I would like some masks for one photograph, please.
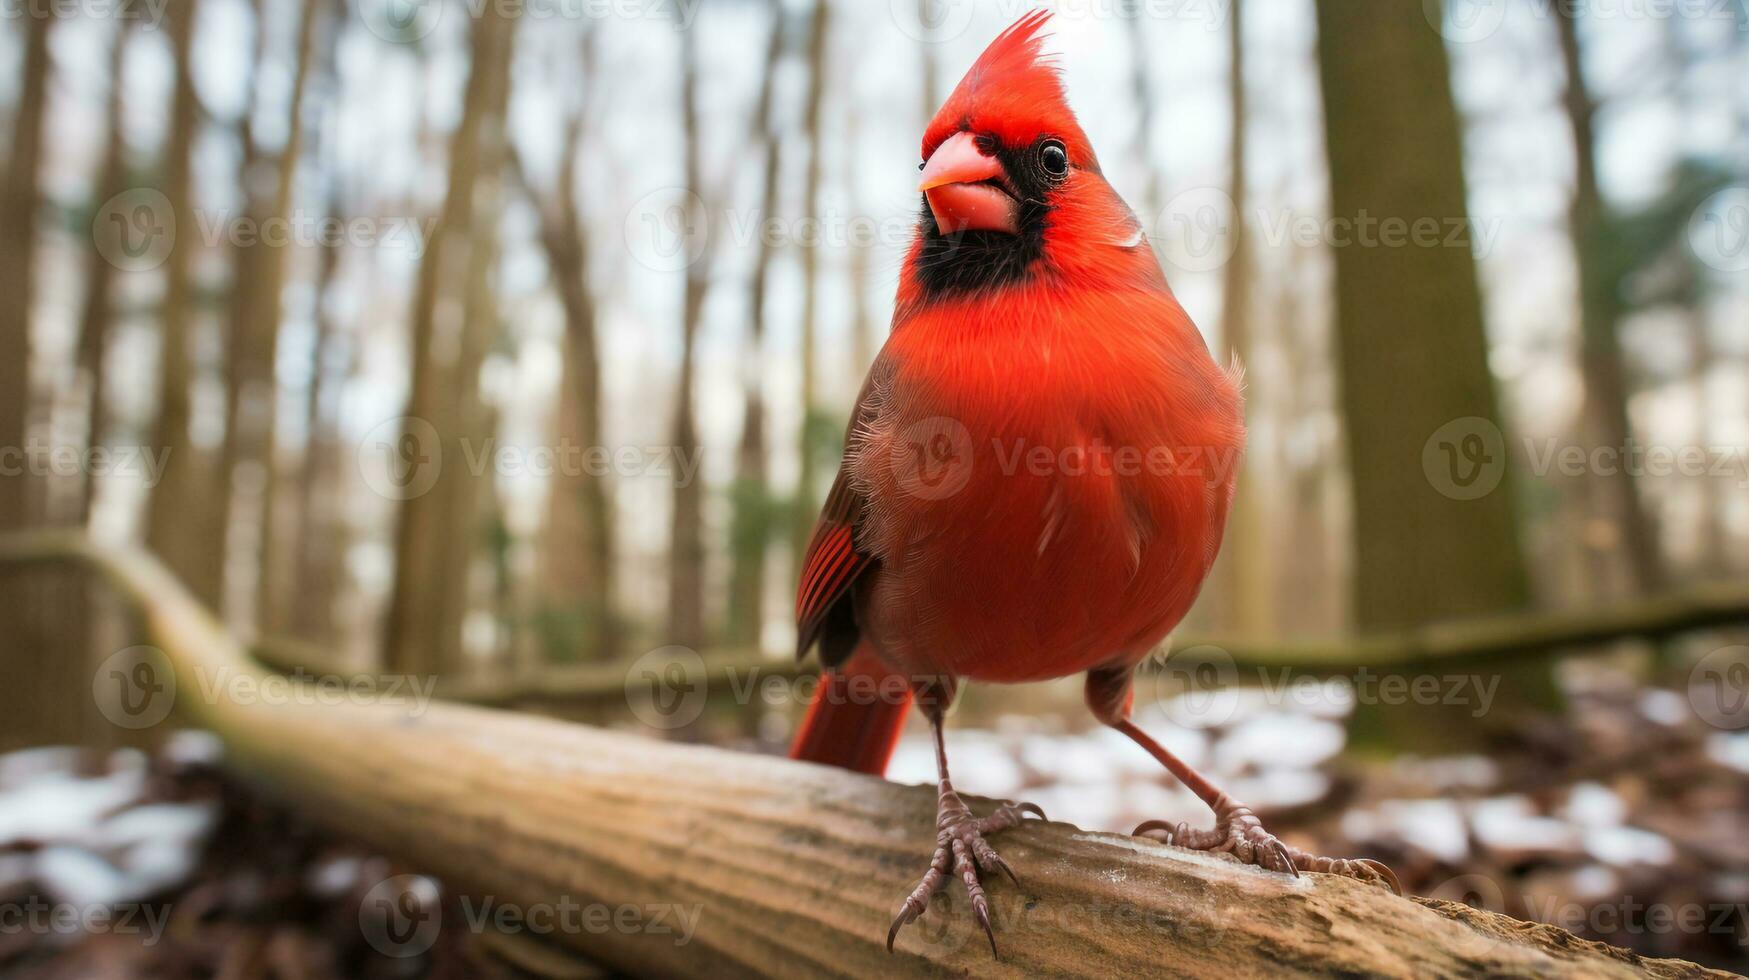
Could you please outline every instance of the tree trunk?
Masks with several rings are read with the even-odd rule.
[[[542,540],[540,606],[545,660],[612,658],[618,650],[617,623],[612,587],[615,547],[609,474],[558,469],[550,480],[546,533]],[[562,376],[555,428],[561,446],[575,446],[585,451],[604,445],[602,382],[596,308],[589,281],[590,250],[576,194],[579,158],[585,147],[585,107],[576,106],[566,126],[553,200],[540,195],[529,183],[525,169],[511,149],[511,172],[535,207],[540,223],[540,237],[567,323],[562,345]],[[593,73],[585,69],[585,91],[592,87]]]
[[[1318,0],[1318,29],[1334,222],[1354,232],[1347,245],[1335,248],[1337,347],[1351,477],[1356,625],[1363,631],[1400,628],[1422,622],[1520,608],[1530,599],[1502,423],[1488,360],[1480,289],[1470,247],[1386,246],[1384,221],[1435,229],[1437,246],[1456,228],[1470,241],[1459,117],[1451,94],[1446,50],[1419,6],[1384,0]],[[1442,722],[1391,711],[1390,726],[1398,736],[1448,740],[1480,737],[1473,720],[1456,713]],[[1554,686],[1545,669],[1532,669],[1502,685],[1522,706],[1551,704]],[[1355,716],[1362,736],[1383,714],[1361,707]]]
[[[482,400],[479,382],[482,365],[501,329],[495,286],[495,269],[499,254],[498,217],[501,207],[505,146],[504,126],[509,84],[507,65],[510,53],[508,40],[493,56],[487,123],[480,131],[479,168],[472,199],[475,212],[467,244],[468,258],[462,296],[463,321],[460,350],[445,387],[451,429],[475,448],[487,445],[496,430],[496,411]],[[450,533],[442,537],[443,588],[436,613],[441,625],[438,666],[443,674],[460,672],[467,663],[463,628],[469,612],[477,606],[473,579],[482,546],[493,538],[495,475],[490,467],[476,474],[458,467],[439,480],[436,490]],[[466,464],[466,450],[455,458]]]
[[[793,579],[798,580],[820,504],[816,468],[816,450],[831,426],[818,413],[817,345],[818,249],[804,243],[801,254],[803,291],[801,315],[798,464],[799,470],[792,525]],[[826,61],[829,33],[829,0],[817,0],[808,45],[808,86],[803,115],[803,133],[810,150],[801,194],[805,217],[818,215],[823,151],[821,116],[824,89],[827,83]]]
[[[49,39],[54,17],[34,16],[23,18],[24,38],[21,87],[12,120],[11,144],[0,205],[0,296],[6,297],[0,304],[0,446],[12,455],[29,451],[34,403],[31,373],[32,343],[32,317],[35,295],[36,222],[41,201],[37,180],[43,154],[43,135],[47,93],[51,69]],[[20,467],[24,472],[0,476],[0,529],[7,530],[28,526],[44,500],[43,481],[21,457],[7,460],[8,467]]]
[[[1569,217],[1580,284],[1581,373],[1585,380],[1584,423],[1591,444],[1625,452],[1634,442],[1626,404],[1631,394],[1617,331],[1623,311],[1619,284],[1602,263],[1600,252],[1610,246],[1605,239],[1610,233],[1597,173],[1597,150],[1594,126],[1596,107],[1584,81],[1577,21],[1579,7],[1555,12],[1560,50],[1568,81],[1565,105],[1575,153],[1576,181]],[[1597,505],[1593,511],[1611,520],[1619,534],[1618,546],[1631,592],[1656,592],[1666,581],[1656,532],[1631,472],[1623,465],[1611,472],[1589,474],[1587,478]]]
[[[767,281],[773,249],[768,235],[759,235],[749,287],[748,332],[741,375],[744,398],[743,424],[737,453],[731,525],[731,564],[727,640],[736,645],[757,645],[763,632],[768,553],[771,545],[773,503],[769,480],[767,418],[763,392],[766,381],[764,340]],[[758,104],[755,112],[752,136],[759,141],[762,171],[759,194],[751,214],[762,220],[772,213],[777,197],[781,163],[773,114],[777,76],[788,19],[780,2],[768,3],[772,19]]]
[[[106,445],[109,416],[105,370],[113,310],[114,267],[99,246],[99,233],[94,229],[88,240],[85,287],[79,319],[77,365],[85,398],[86,450],[93,450]],[[91,186],[94,206],[112,200],[127,190],[123,73],[131,26],[124,18],[116,23],[110,55],[105,147],[98,172]],[[120,620],[112,595],[99,584],[88,580],[75,583],[67,598],[68,632],[79,637],[67,647],[82,665],[106,648],[115,649]],[[96,467],[87,465],[82,472],[75,523],[90,530],[97,492]],[[115,731],[94,724],[87,732],[87,740],[108,747],[116,740],[105,737]],[[77,698],[83,703],[83,691],[73,687],[49,699],[47,703],[68,703],[67,698]],[[69,683],[77,686],[80,678],[69,671]]]
[[[1222,325],[1224,338],[1234,360],[1247,368],[1248,388],[1255,389],[1251,290],[1255,287],[1246,221],[1249,196],[1246,174],[1248,113],[1245,86],[1244,32],[1241,0],[1232,0],[1228,13],[1229,80],[1232,124],[1229,152],[1229,189],[1234,208],[1236,246],[1224,269]],[[1270,560],[1261,487],[1268,471],[1254,464],[1240,469],[1225,542],[1216,566],[1228,629],[1242,636],[1265,636],[1271,631],[1269,565]],[[1256,397],[1246,397],[1246,417],[1254,420],[1259,414]]]
[[[85,292],[79,320],[78,365],[86,391],[87,447],[104,446],[109,413],[104,380],[104,369],[113,314],[112,301],[115,267],[97,247],[98,235],[91,235],[87,252]],[[126,144],[123,130],[126,104],[122,79],[131,27],[126,19],[117,22],[111,50],[105,148],[93,191],[94,202],[107,202],[126,190]],[[95,467],[86,467],[81,480],[79,524],[89,527],[96,494]]]
[[[919,83],[922,107],[922,120],[926,124],[932,119],[946,96],[940,92],[938,59],[936,49],[937,43],[934,27],[945,14],[940,8],[950,0],[917,0],[917,13],[922,36],[918,38],[919,66]]]
[[[222,591],[217,568],[208,560],[213,521],[222,519],[205,492],[210,464],[198,455],[190,440],[192,367],[189,340],[194,312],[193,259],[201,244],[194,206],[192,157],[199,126],[199,104],[192,71],[192,43],[200,0],[175,0],[165,6],[175,77],[169,129],[163,153],[164,194],[169,201],[171,242],[163,268],[165,291],[161,314],[160,387],[152,444],[155,450],[167,454],[160,481],[150,494],[146,524],[147,543],[205,602],[217,606]]]
[[[1136,130],[1135,147],[1143,181],[1139,202],[1146,224],[1158,216],[1162,207],[1160,169],[1153,157],[1151,138],[1157,127],[1157,102],[1148,66],[1160,58],[1150,38],[1148,28],[1152,18],[1138,15],[1129,18],[1131,86],[1136,108]],[[1233,90],[1235,127],[1243,116],[1242,96],[1235,81]],[[1237,33],[1239,20],[1237,0],[1233,0],[1228,14],[1230,29]],[[1241,62],[1233,61],[1233,71],[1235,78],[1241,69]],[[1237,193],[1233,196],[1236,206],[1241,200]]]
[[[288,536],[278,550],[292,552],[295,569],[291,574],[290,601],[269,601],[262,620],[264,635],[296,637],[314,643],[324,643],[332,637],[334,603],[343,572],[341,565],[348,525],[341,519],[342,465],[334,390],[344,383],[333,360],[341,332],[330,307],[341,256],[339,240],[322,243],[313,287],[315,339],[312,345],[304,412],[306,441],[297,477],[296,532]],[[344,224],[346,217],[338,192],[331,190],[325,214]]]
[[[468,281],[469,243],[474,220],[474,188],[481,164],[484,129],[497,124],[492,117],[498,87],[508,84],[509,46],[514,24],[499,4],[488,4],[480,17],[472,21],[471,61],[462,114],[451,140],[449,185],[418,272],[411,321],[411,389],[395,451],[404,469],[396,473],[392,495],[400,499],[400,515],[396,530],[395,579],[386,616],[384,654],[390,670],[426,675],[441,669],[442,650],[452,647],[445,635],[457,612],[443,609],[446,576],[461,571],[444,567],[445,541],[452,535],[472,536],[473,526],[455,527],[456,514],[444,508],[451,495],[442,488],[443,481],[470,480],[447,385],[451,381],[462,343],[461,324],[445,323],[441,346],[448,352],[448,363],[441,360],[438,311],[444,300],[461,306],[466,298],[457,295]]]
[[[31,374],[37,219],[41,201],[37,178],[42,163],[45,110],[51,71],[49,43],[53,16],[23,17],[22,77],[9,140],[11,150],[0,192],[0,447],[7,472],[0,474],[0,532],[32,527],[45,512],[47,480],[36,470],[29,455],[36,404]],[[0,656],[0,719],[0,751],[23,744],[66,741],[79,735],[78,713],[60,709],[80,692],[88,676],[75,652],[85,648],[57,636],[57,616],[47,606],[60,597],[59,584],[14,574],[0,577],[0,615],[5,617],[7,635]],[[62,657],[43,656],[59,645]]]
[[[355,368],[357,353],[334,314],[335,285],[343,253],[341,236],[324,237],[320,244],[312,286],[314,339],[311,344],[303,406],[304,445],[296,476],[293,521],[265,526],[264,554],[289,556],[271,563],[264,557],[265,586],[269,591],[260,618],[264,635],[293,636],[314,643],[329,643],[334,635],[334,604],[345,573],[342,564],[351,531],[343,516],[346,487],[344,468],[357,462],[340,443],[338,394]],[[315,131],[321,145],[312,152],[326,184],[323,214],[344,228],[348,214],[339,176],[325,166],[327,146],[333,139],[337,110],[318,99],[322,113]],[[337,19],[323,32],[315,63],[321,74],[315,84],[318,92],[335,85],[337,52],[344,25]],[[346,364],[336,364],[339,353],[347,353]]]
[[[261,267],[274,247],[238,239],[232,243],[229,314],[224,345],[224,433],[210,485],[204,489],[213,504],[200,515],[201,527],[184,526],[182,533],[198,539],[204,576],[226,584],[225,568],[234,520],[236,472],[241,464],[260,460],[261,414],[270,396],[264,396],[261,388],[272,383],[272,363],[263,368],[265,338],[260,329],[264,304]],[[238,224],[258,230],[266,227],[267,207],[261,177],[268,165],[255,134],[254,121],[261,104],[260,74],[270,49],[268,25],[261,0],[251,0],[255,46],[245,62],[247,96],[236,125],[239,148],[237,182],[242,201]],[[222,583],[218,608],[235,627],[247,624],[234,602],[238,594],[235,587],[227,591]]]
[[[282,293],[287,274],[288,248],[268,246],[253,267],[258,275],[255,334],[259,339],[261,375],[255,381],[262,400],[255,415],[259,429],[246,441],[263,473],[259,513],[258,580],[254,606],[258,625],[285,621],[283,610],[290,602],[288,568],[283,568],[283,533],[278,530],[284,516],[278,512],[275,427],[277,392],[275,368],[278,355],[278,337],[282,316]],[[286,141],[278,159],[269,217],[285,221],[291,218],[296,174],[303,154],[305,138],[305,98],[315,51],[315,37],[326,3],[310,0],[303,5],[299,22]]]
[[[676,479],[673,490],[670,536],[668,642],[696,649],[704,646],[704,553],[702,522],[702,475],[696,473],[691,481]],[[683,274],[681,363],[677,381],[672,444],[682,459],[695,458],[699,441],[695,418],[696,338],[708,283],[705,255],[687,265]],[[683,140],[685,194],[681,206],[687,209],[684,226],[693,229],[706,219],[697,205],[703,190],[697,105],[698,67],[695,31],[681,31],[681,95],[680,110]]]

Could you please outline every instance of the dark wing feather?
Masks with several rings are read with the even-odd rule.
[[[860,445],[866,425],[873,419],[891,368],[884,354],[874,363],[852,414],[845,441],[845,460],[828,494],[805,557],[797,593],[798,660],[819,642],[822,662],[832,668],[851,656],[860,635],[850,597],[852,588],[860,578],[879,565],[877,559],[858,549],[857,534],[866,503],[854,486],[847,467]]]

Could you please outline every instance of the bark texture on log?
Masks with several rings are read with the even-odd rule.
[[[180,710],[224,738],[234,762],[296,808],[397,854],[471,894],[522,907],[569,902],[697,910],[691,941],[633,930],[554,935],[551,940],[625,971],[656,975],[866,975],[885,970],[919,975],[1432,976],[1722,976],[1681,961],[1647,959],[1566,933],[1445,902],[1401,899],[1357,881],[1311,874],[1296,879],[1139,839],[1035,821],[1002,836],[1003,851],[1023,883],[990,886],[1002,958],[993,959],[961,896],[950,898],[901,935],[895,954],[884,951],[885,926],[930,849],[934,793],[832,769],[705,747],[674,744],[482,709],[381,699],[372,703],[238,703],[227,679],[258,674],[238,643],[156,561],[140,552],[99,550],[52,533],[0,541],[0,562],[76,557],[91,561],[137,606],[176,674]]]

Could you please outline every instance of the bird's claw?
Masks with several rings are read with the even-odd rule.
[[[1133,834],[1194,850],[1227,852],[1244,862],[1299,876],[1301,870],[1352,877],[1362,881],[1383,883],[1399,896],[1404,894],[1399,881],[1389,867],[1373,859],[1342,859],[1312,855],[1286,844],[1264,829],[1261,822],[1249,808],[1225,798],[1216,808],[1216,826],[1210,830],[1193,829],[1184,823],[1171,824],[1158,820],[1151,820],[1137,826]]]
[[[1001,871],[1018,887],[1018,877],[1005,859],[985,840],[985,836],[1020,824],[1029,813],[1044,819],[1043,810],[1034,804],[1006,801],[988,816],[977,819],[952,791],[944,794],[939,808],[937,847],[923,878],[907,898],[889,928],[887,950],[891,953],[900,930],[923,914],[932,898],[946,883],[950,875],[957,874],[964,883],[976,918],[986,935],[993,955],[999,955],[992,922],[980,872]]]

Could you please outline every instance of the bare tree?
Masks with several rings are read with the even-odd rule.
[[[311,347],[309,384],[304,403],[306,442],[296,479],[296,528],[276,550],[292,552],[295,569],[291,574],[290,602],[278,598],[271,567],[264,567],[268,587],[277,594],[263,609],[262,629],[270,635],[288,634],[318,643],[331,637],[333,603],[343,574],[339,563],[345,549],[346,523],[338,518],[340,509],[337,497],[342,488],[338,420],[330,404],[332,391],[340,386],[334,359],[343,332],[332,312],[332,301],[342,253],[338,239],[322,242],[313,291],[316,338]],[[325,214],[343,222],[345,217],[340,191],[331,187]],[[275,534],[275,528],[269,524],[267,534]]]
[[[1488,363],[1480,288],[1471,250],[1447,247],[1371,247],[1357,243],[1335,248],[1337,349],[1351,475],[1356,625],[1365,630],[1389,630],[1440,619],[1518,608],[1530,600],[1504,440],[1488,438],[1502,417]],[[1361,214],[1465,228],[1469,226],[1459,118],[1450,88],[1448,61],[1440,34],[1429,30],[1419,5],[1319,0],[1317,7],[1332,207],[1335,219],[1359,223]],[[1397,714],[1389,721],[1394,734],[1412,742],[1477,736],[1473,717]],[[1518,705],[1549,705],[1556,695],[1546,668],[1513,671],[1502,688]],[[1448,470],[1424,469],[1430,443],[1449,458]],[[1356,723],[1362,731],[1386,720],[1361,705]]]
[[[0,204],[5,209],[0,224],[0,295],[7,297],[0,305],[0,369],[0,446],[19,449],[27,448],[32,410],[31,357],[31,331],[36,263],[36,221],[41,202],[38,177],[43,155],[43,134],[50,66],[49,37],[55,18],[45,15],[25,16],[21,91],[12,122],[11,147]],[[23,474],[0,477],[0,529],[25,526],[41,502],[40,482],[26,466]]]
[[[1234,252],[1224,268],[1222,321],[1224,340],[1235,360],[1246,367],[1249,379],[1254,379],[1253,334],[1255,328],[1250,292],[1255,288],[1251,247],[1245,222],[1249,197],[1247,176],[1249,115],[1245,85],[1243,0],[1232,0],[1228,13],[1229,84],[1231,113],[1229,152],[1229,192],[1233,205]],[[1261,486],[1266,474],[1253,465],[1240,471],[1224,546],[1217,567],[1228,627],[1243,635],[1258,635],[1269,631],[1271,609],[1268,542]],[[1248,396],[1246,410],[1249,420],[1259,416],[1255,399]]]
[[[731,530],[731,567],[727,637],[733,643],[756,644],[762,632],[773,507],[769,479],[768,419],[764,396],[764,372],[767,283],[773,251],[769,236],[760,235],[750,276],[747,335],[741,379],[744,392],[742,428],[737,452]],[[768,2],[772,20],[765,56],[765,71],[751,129],[759,144],[760,183],[752,214],[761,218],[771,213],[777,197],[781,160],[773,111],[777,75],[788,24],[781,2]]]
[[[801,254],[802,294],[800,360],[799,474],[794,504],[792,539],[794,577],[799,577],[812,526],[818,512],[817,449],[830,427],[818,413],[817,345],[818,341],[818,248],[804,245]],[[802,200],[806,214],[819,213],[823,150],[821,119],[824,91],[827,83],[826,58],[829,37],[830,7],[828,0],[817,0],[807,47],[808,87],[803,113],[803,133],[810,150],[803,183]]]
[[[851,312],[850,377],[861,377],[868,369],[884,341],[884,331],[870,314],[870,297],[869,280],[873,247],[871,242],[854,233],[848,242]],[[868,213],[859,200],[856,164],[863,113],[853,105],[849,112],[849,133],[846,142],[851,151],[845,154],[842,173],[845,187],[852,200],[853,212],[859,214]]]
[[[577,102],[567,118],[554,192],[543,195],[529,184],[528,174],[511,147],[511,173],[535,206],[540,224],[540,238],[565,317],[566,331],[562,343],[562,376],[556,428],[562,441],[590,448],[604,445],[602,369],[595,300],[589,284],[590,247],[577,194],[580,157],[585,145],[586,101]],[[611,658],[618,648],[618,623],[613,592],[613,568],[616,554],[611,486],[606,475],[558,472],[552,478],[543,546],[541,599],[551,653],[570,655],[580,647],[585,659]],[[584,99],[593,88],[593,31],[582,47]]]
[[[1576,8],[1556,10],[1559,44],[1568,82],[1565,106],[1575,151],[1576,179],[1569,217],[1580,281],[1581,368],[1585,383],[1584,420],[1592,443],[1624,450],[1634,441],[1626,404],[1631,394],[1617,330],[1623,313],[1619,281],[1609,273],[1601,253],[1609,249],[1607,212],[1598,181],[1595,127],[1596,104],[1584,81]],[[1629,468],[1617,466],[1612,472],[1590,475],[1590,486],[1598,501],[1598,510],[1612,518],[1620,534],[1620,545],[1632,591],[1655,591],[1664,584],[1665,573],[1655,529]]]
[[[1144,180],[1140,203],[1145,215],[1150,217],[1159,213],[1162,204],[1160,170],[1153,160],[1150,141],[1157,123],[1156,103],[1149,66],[1157,56],[1147,30],[1149,19],[1138,10],[1129,19],[1129,36],[1131,43],[1131,88],[1136,107],[1136,132],[1135,147]],[[1236,1],[1229,14],[1230,23],[1237,26],[1239,18]],[[1242,105],[1235,100],[1235,121],[1242,117]],[[1235,75],[1239,64],[1235,62]]]
[[[87,446],[103,446],[108,415],[104,370],[113,311],[114,266],[98,246],[99,234],[93,229],[86,258],[86,280],[79,321],[78,365],[86,388]],[[123,128],[126,103],[122,76],[130,31],[130,20],[121,17],[117,22],[111,50],[109,75],[110,83],[106,112],[107,132],[102,160],[94,186],[94,199],[99,202],[110,201],[126,191],[126,143]],[[96,496],[95,467],[85,467],[80,495],[80,524],[89,524]]]
[[[35,407],[31,380],[32,324],[36,262],[36,222],[41,201],[38,176],[42,161],[46,96],[51,73],[49,38],[55,19],[45,14],[25,16],[21,87],[9,138],[11,153],[0,190],[0,301],[0,448],[16,453],[28,451]],[[58,710],[85,679],[81,663],[68,653],[76,645],[57,642],[54,618],[44,607],[52,596],[44,581],[15,574],[0,579],[0,615],[5,615],[9,636],[0,649],[0,670],[8,680],[0,688],[0,750],[31,742],[62,740],[77,735],[76,713]],[[9,474],[0,474],[0,532],[28,527],[44,507],[45,483],[28,464]],[[42,657],[39,652],[60,647],[63,657]]]
[[[333,311],[343,251],[340,236],[322,237],[312,288],[312,318],[315,337],[309,347],[308,378],[302,409],[305,442],[295,477],[291,520],[264,522],[262,571],[265,594],[260,612],[260,626],[267,635],[290,635],[320,643],[332,637],[333,610],[343,571],[340,565],[349,529],[341,514],[343,452],[340,443],[336,394],[353,366],[338,362],[343,352],[353,364],[357,361],[345,345],[350,338]],[[335,172],[331,155],[337,113],[331,107],[336,93],[338,44],[345,25],[345,0],[315,0],[330,3],[333,9],[318,46],[310,100],[323,110],[315,132],[322,148],[314,154],[325,185],[324,216],[344,227],[347,208],[342,177]]]
[[[922,117],[925,122],[931,119],[941,104],[943,97],[940,93],[939,72],[935,48],[937,42],[935,28],[942,13],[943,0],[917,0],[917,15],[922,35],[919,39],[919,82],[922,106]]]
[[[264,347],[272,341],[260,331],[264,301],[259,266],[265,261],[263,253],[275,250],[261,242],[238,239],[231,250],[230,304],[224,351],[225,428],[209,490],[212,505],[200,514],[200,530],[192,536],[198,544],[203,577],[224,583],[225,561],[230,549],[236,469],[242,462],[259,460],[258,441],[263,433],[259,415],[272,396],[261,393],[261,387],[272,383],[272,363],[265,358]],[[255,34],[253,51],[245,63],[247,97],[236,126],[239,147],[237,184],[242,197],[242,220],[251,227],[262,228],[268,215],[263,176],[271,166],[257,139],[254,121],[262,106],[261,69],[270,51],[270,36],[262,0],[253,0],[251,5]],[[218,608],[236,623],[235,609],[230,602],[221,602]]]
[[[697,477],[689,481],[676,480],[673,490],[670,547],[668,641],[690,647],[704,644],[704,548],[702,534],[702,484]],[[702,315],[708,276],[703,256],[687,265],[683,276],[681,365],[677,382],[672,434],[673,450],[683,458],[694,458],[699,443],[695,417],[696,337]],[[695,30],[681,30],[680,34],[681,54],[680,116],[683,136],[685,229],[701,228],[701,150],[697,107],[698,69]]]
[[[206,559],[209,536],[197,522],[213,518],[202,462],[190,440],[192,369],[189,335],[194,312],[193,256],[198,246],[191,159],[200,121],[200,108],[192,70],[192,41],[200,0],[178,0],[166,6],[175,77],[170,119],[163,160],[163,191],[170,205],[171,244],[164,265],[165,297],[162,305],[158,408],[153,437],[154,448],[167,454],[161,477],[150,498],[146,523],[147,544],[205,601],[216,606],[221,588],[214,567]]]
[[[251,414],[257,428],[241,442],[264,472],[260,512],[256,619],[259,624],[284,622],[283,608],[290,600],[286,594],[282,535],[277,533],[275,416],[276,398],[275,368],[283,309],[281,296],[287,276],[287,248],[269,245],[257,258],[253,270],[258,279],[255,294],[259,299],[251,332],[260,342],[250,345],[260,352],[255,366],[260,373],[253,380],[261,402]],[[295,62],[285,141],[275,162],[273,191],[268,212],[270,220],[290,219],[295,180],[305,145],[305,106],[316,46],[314,42],[328,5],[317,0],[302,4],[295,46]]]
[[[438,358],[439,310],[464,306],[470,259],[469,240],[476,220],[475,187],[486,155],[482,150],[491,128],[502,124],[493,114],[501,102],[497,92],[508,83],[513,23],[499,4],[489,4],[472,24],[471,63],[461,116],[450,142],[450,177],[443,204],[421,260],[411,318],[411,386],[400,447],[408,452],[406,478],[411,488],[424,476],[420,469],[445,456],[458,460],[463,458],[448,385],[456,381],[456,352],[465,347],[460,336],[447,337],[444,346],[452,351],[448,364]],[[464,611],[439,607],[452,592],[445,585],[448,575],[466,575],[466,571],[445,566],[446,537],[459,534],[472,540],[472,524],[454,527],[453,497],[440,484],[472,478],[461,467],[453,466],[423,493],[412,493],[402,502],[396,532],[395,577],[386,618],[384,652],[388,668],[397,672],[426,673],[444,668],[446,652],[455,648],[448,635]],[[437,433],[436,445],[429,444],[432,431]]]
[[[501,210],[503,175],[508,154],[505,129],[509,92],[509,65],[515,21],[506,26],[503,46],[494,52],[486,118],[479,132],[478,169],[473,195],[474,221],[466,244],[468,259],[461,293],[462,317],[459,354],[446,373],[447,429],[477,445],[484,445],[497,427],[497,411],[482,399],[479,373],[490,350],[502,332],[494,274],[501,251],[497,217]],[[456,474],[435,488],[454,533],[443,538],[443,588],[437,616],[442,626],[439,664],[444,671],[456,671],[463,663],[463,622],[474,606],[475,562],[483,544],[501,545],[495,481],[489,472],[483,475]]]

